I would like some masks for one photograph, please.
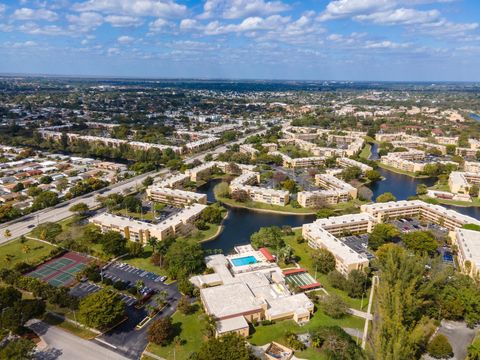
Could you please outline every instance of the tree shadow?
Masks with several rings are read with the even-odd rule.
[[[54,360],[59,358],[63,353],[60,349],[52,348],[51,348],[41,351],[37,351],[35,354],[35,359],[40,360]]]

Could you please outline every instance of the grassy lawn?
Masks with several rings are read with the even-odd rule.
[[[272,205],[268,204],[250,201],[243,203],[235,201],[235,200],[222,197],[218,197],[217,200],[228,205],[235,207],[241,207],[253,209],[267,210],[274,211],[291,213],[306,214],[314,214],[317,212],[313,209],[307,208],[295,208],[288,204],[285,206]]]
[[[371,144],[367,143],[362,150],[358,156],[364,159],[368,159],[371,154]]]
[[[255,345],[263,345],[272,341],[276,341],[285,344],[285,336],[288,332],[292,332],[300,334],[305,333],[320,326],[331,326],[335,325],[362,330],[364,326],[364,319],[352,316],[347,316],[341,319],[334,319],[324,314],[321,310],[317,309],[309,322],[302,326],[300,326],[292,320],[279,321],[272,325],[262,326],[257,326],[249,337],[249,342]],[[300,352],[295,354],[301,358],[309,358],[311,357],[301,356],[302,352]]]
[[[192,353],[198,350],[204,341],[203,332],[205,325],[202,315],[204,314],[198,303],[194,305],[198,308],[193,314],[185,315],[177,311],[172,317],[172,321],[174,327],[178,327],[180,338],[186,342],[182,345],[176,347],[175,352],[176,360],[187,360]],[[147,348],[147,350],[154,354],[167,359],[173,359],[174,345],[172,344],[164,347],[150,343]]]
[[[435,200],[435,204],[436,203],[451,205],[463,207],[480,207],[480,199],[478,198],[472,198],[472,201],[470,202],[461,201],[457,200],[441,199],[437,198],[433,199],[427,196],[421,196],[420,198],[425,201],[430,200],[430,201]]]
[[[210,239],[218,232],[221,225],[219,224],[214,224],[208,223],[206,224],[209,228],[206,230],[200,230],[195,232],[191,234],[186,239],[190,240],[194,240],[199,242],[203,241],[207,239]]]
[[[313,264],[312,257],[314,250],[310,248],[306,242],[299,244],[297,243],[296,238],[301,235],[301,229],[299,229],[294,231],[294,235],[284,237],[285,242],[290,245],[299,259],[298,263],[304,268],[308,270],[311,275],[315,277],[315,267]],[[345,291],[333,288],[330,283],[326,274],[317,273],[316,279],[320,282],[327,292],[338,294],[350,307],[361,310],[366,310],[368,303],[368,299],[367,297],[363,299],[363,305],[361,299],[356,299],[349,297]]]
[[[28,239],[23,243],[18,239],[6,243],[0,247],[0,254],[2,263],[4,267],[10,268],[14,267],[17,263],[24,262],[35,265],[48,258],[50,253],[55,247],[40,241]]]
[[[151,247],[149,245],[145,245],[143,254],[141,257],[131,258],[126,257],[119,261],[124,262],[141,269],[155,273],[159,275],[166,275],[165,270],[151,263],[150,258],[153,252]]]

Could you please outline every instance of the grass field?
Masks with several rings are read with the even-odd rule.
[[[152,254],[152,249],[149,245],[145,245],[143,254],[141,257],[133,258],[123,258],[119,261],[124,262],[141,269],[155,273],[159,275],[166,275],[165,270],[151,263],[150,258]]]
[[[0,258],[3,266],[9,268],[13,268],[17,263],[24,262],[35,265],[45,259],[55,247],[37,240],[28,239],[22,243],[19,238],[6,243],[0,247]]]
[[[315,268],[313,264],[312,257],[314,250],[310,248],[306,242],[299,244],[297,243],[296,238],[301,235],[301,230],[294,230],[294,235],[284,237],[285,242],[290,245],[299,259],[298,263],[304,268],[313,276],[315,276]],[[346,292],[332,287],[326,274],[317,273],[316,280],[324,287],[327,292],[339,295],[350,307],[361,310],[365,310],[369,299],[364,299],[362,305],[362,300],[349,297]]]
[[[461,201],[435,198],[434,200],[438,203],[441,204],[451,205],[463,207],[480,207],[480,199],[478,198],[472,198],[472,201],[470,202]],[[431,200],[433,199],[427,196],[421,196],[420,198],[423,200]]]
[[[341,319],[334,319],[324,314],[321,310],[317,310],[309,322],[302,326],[300,326],[292,320],[279,321],[272,325],[262,326],[257,326],[249,338],[249,342],[255,345],[263,345],[272,341],[276,341],[285,345],[285,336],[288,332],[292,332],[300,334],[305,333],[320,326],[328,326],[337,325],[341,327],[345,327],[362,330],[364,326],[364,319],[352,316],[347,316]],[[297,352],[294,354],[300,358],[315,359],[323,359],[323,355],[310,348],[309,350],[304,352]],[[317,355],[320,357],[309,357],[313,355]],[[307,352],[310,354],[307,357]]]
[[[370,157],[371,153],[371,144],[367,143],[362,150],[358,156],[364,159],[368,159]]]
[[[424,178],[428,178],[428,176],[422,175],[416,175],[416,174],[411,172],[398,169],[397,168],[386,165],[378,161],[377,163],[379,167],[389,170],[393,172],[409,176],[415,178],[419,179]]]
[[[200,304],[195,304],[197,309],[193,314],[185,315],[177,311],[172,317],[172,324],[180,330],[179,337],[186,342],[185,343],[175,348],[175,356],[176,360],[187,360],[191,354],[199,349],[204,340],[203,332],[205,327],[205,322],[203,318],[204,313],[200,309]],[[147,348],[147,350],[154,354],[167,359],[174,359],[174,349],[175,345],[171,344],[164,347],[150,343]]]
[[[244,203],[235,201],[235,200],[222,197],[217,197],[217,200],[233,207],[240,207],[252,209],[267,210],[265,211],[280,212],[292,213],[301,214],[315,214],[315,210],[308,208],[295,208],[288,204],[285,206],[272,205],[268,204],[250,201]]]
[[[47,312],[42,320],[51,325],[57,326],[68,332],[69,332],[81,338],[86,339],[91,339],[98,335],[94,333],[87,329],[80,327],[76,326],[76,325],[69,322],[61,319]]]

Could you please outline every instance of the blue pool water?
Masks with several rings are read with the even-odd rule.
[[[231,263],[232,262],[234,266],[243,266],[256,263],[257,261],[255,257],[253,256],[248,256],[244,257],[231,259]]]

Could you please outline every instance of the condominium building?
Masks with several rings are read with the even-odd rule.
[[[369,262],[368,258],[363,254],[358,253],[335,236],[350,233],[360,233],[371,232],[372,228],[375,223],[375,219],[368,214],[351,214],[324,219],[320,219],[310,224],[304,224],[302,227],[302,235],[307,241],[309,246],[315,249],[323,248],[328,250],[334,255],[336,262],[336,270],[346,276],[353,270],[360,270],[364,269],[368,266]]]
[[[155,182],[156,187],[164,187],[177,188],[181,187],[190,180],[190,175],[186,174],[179,173],[179,174],[172,175]]]
[[[193,223],[207,206],[202,204],[197,203],[185,208],[159,223],[155,224],[107,213],[103,213],[90,218],[89,222],[100,227],[102,232],[113,231],[120,233],[128,240],[147,244],[148,240],[152,237],[162,240],[170,236],[187,236],[194,228]]]
[[[330,174],[317,174],[315,177],[316,185],[324,188],[323,190],[298,192],[297,196],[297,200],[301,207],[314,208],[323,206],[326,204],[337,204],[342,202],[346,202],[357,197],[357,189],[349,184],[341,180]]]
[[[334,176],[326,174],[315,174],[315,181],[316,185],[328,190],[344,191],[348,193],[352,199],[357,198],[357,188],[356,188],[340,179],[339,179]]]
[[[262,188],[257,186],[251,186],[259,182],[260,177],[259,173],[253,172],[246,172],[233,180],[230,184],[231,192],[239,191],[241,190],[246,192],[252,201],[253,201],[275,205],[284,206],[288,204],[289,200],[289,192],[284,190],[279,190],[266,188]]]
[[[462,156],[462,157],[475,158],[476,156],[476,154],[479,150],[475,148],[471,148],[457,147],[456,150],[456,154]]]
[[[475,162],[465,161],[464,166],[464,170],[465,172],[476,173],[480,173],[480,162]]]
[[[403,133],[378,133],[375,135],[375,139],[380,142],[389,142],[401,140],[407,134]]]
[[[380,162],[386,165],[405,171],[412,172],[412,173],[417,172],[423,171],[426,163],[417,161],[425,159],[425,154],[423,151],[410,149],[409,151],[403,152],[392,152],[380,158]]]
[[[477,280],[480,275],[480,232],[472,230],[462,229],[456,229],[455,234],[455,243],[458,247],[457,258],[461,270],[466,274]]]
[[[469,194],[469,191],[472,185],[480,185],[480,173],[461,172],[455,171],[450,173],[448,182],[451,193],[464,194]]]
[[[324,164],[325,157],[312,157],[296,158],[292,158],[287,155],[277,151],[274,151],[270,153],[275,156],[281,156],[283,161],[283,167],[292,168],[302,168],[320,166]]]
[[[403,201],[394,201],[382,203],[365,204],[361,206],[361,211],[370,214],[379,222],[383,222],[387,219],[410,217],[419,217],[441,225],[452,231],[466,224],[472,223],[480,225],[480,221],[472,217],[461,214],[453,210],[447,209],[443,206],[431,204],[419,200]]]
[[[247,154],[249,155],[253,158],[255,158],[259,152],[259,151],[252,146],[248,144],[243,144],[239,146],[240,152],[241,153]]]
[[[336,161],[339,166],[344,168],[349,167],[357,167],[359,168],[364,172],[374,169],[372,167],[363,163],[346,157],[340,157],[336,159]]]
[[[194,192],[168,188],[169,187],[161,187],[154,185],[147,187],[146,192],[148,199],[157,202],[179,206],[187,206],[195,203],[206,204],[207,202],[207,198],[206,194],[202,194]]]

